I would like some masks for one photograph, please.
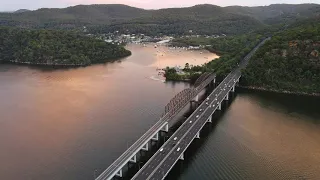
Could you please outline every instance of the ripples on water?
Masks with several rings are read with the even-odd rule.
[[[44,179],[53,180],[82,180],[93,179],[95,169],[100,173],[106,168],[129,146],[157,121],[167,102],[176,94],[190,85],[184,83],[163,83],[159,81],[155,69],[168,63],[172,65],[183,65],[197,58],[199,64],[205,63],[207,54],[196,52],[170,52],[164,48],[158,51],[167,52],[164,56],[155,55],[158,50],[131,46],[134,55],[117,62],[81,68],[56,70],[32,68],[26,66],[0,65],[0,179],[11,180],[23,179],[28,180],[40,180]],[[271,94],[239,93],[230,106],[220,117],[216,117],[217,122],[213,127],[207,126],[203,132],[201,140],[196,140],[187,152],[186,161],[179,163],[167,179],[295,179],[319,179],[320,165],[319,100]]]

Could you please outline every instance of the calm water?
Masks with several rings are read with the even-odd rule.
[[[0,65],[0,179],[11,180],[84,180],[93,179],[95,169],[100,173],[112,163],[119,155],[151,126],[157,121],[166,103],[177,93],[190,85],[184,83],[162,83],[161,78],[157,74],[155,68],[176,65],[184,65],[187,61],[191,64],[202,64],[215,57],[207,52],[198,52],[174,51],[161,47],[156,49],[152,47],[129,46],[134,55],[117,62],[81,68],[54,71],[50,70],[32,68],[24,66]],[[320,179],[320,100],[271,94],[243,93],[238,93],[226,111],[220,114],[215,125],[205,127],[201,140],[195,141],[187,152],[186,161],[178,163],[167,179],[309,179]]]

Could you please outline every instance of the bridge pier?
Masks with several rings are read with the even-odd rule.
[[[123,172],[121,168],[120,171],[117,172],[116,175],[117,176],[122,178],[123,176]]]
[[[195,138],[200,139],[200,132],[197,133]]]
[[[229,92],[228,92],[225,98],[225,100],[229,100]]]
[[[147,151],[148,151],[149,147],[148,149],[149,143],[148,142],[140,149]]]
[[[136,163],[137,161],[137,156],[135,154],[129,161],[129,162]]]
[[[169,128],[168,123],[167,121],[165,125],[161,130],[161,131],[168,132]]]
[[[218,110],[221,110],[221,103],[219,103],[218,108]]]
[[[231,92],[235,92],[235,85],[234,85],[231,90]]]
[[[184,160],[184,154],[183,152],[179,158],[180,160]]]
[[[209,123],[212,123],[212,116],[211,114],[208,120]]]
[[[156,133],[152,138],[151,140],[158,141],[159,139],[159,133]]]
[[[195,98],[195,101],[198,102],[199,100],[199,96],[198,94]]]

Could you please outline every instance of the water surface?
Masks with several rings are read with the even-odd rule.
[[[182,66],[186,63],[195,64],[202,64],[215,56],[207,52],[175,51],[162,47],[156,48],[152,46],[144,47],[137,45],[130,45],[133,55],[116,62],[81,68],[54,70],[42,69],[25,66],[8,65],[0,64],[0,179],[11,180],[74,180],[84,180],[93,179],[95,170],[99,174],[117,158],[137,139],[151,126],[157,121],[165,106],[173,96],[190,85],[186,83],[163,83],[155,68],[168,66]],[[320,179],[320,161],[319,100],[307,98],[295,98],[272,94],[239,93],[224,114],[219,118],[216,126],[210,127],[202,133],[203,137],[192,145],[187,153],[186,161],[179,164],[167,179]]]

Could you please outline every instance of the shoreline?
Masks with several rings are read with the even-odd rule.
[[[263,92],[271,92],[281,94],[299,95],[301,96],[318,97],[320,97],[320,93],[314,93],[298,92],[284,90],[270,89],[269,89],[261,87],[251,86],[241,86],[241,85],[236,87],[247,90]]]
[[[98,64],[112,63],[122,59],[128,57],[132,55],[132,53],[129,54],[129,55],[121,57],[113,58],[108,60],[104,62],[99,62],[87,64],[57,64],[39,63],[26,62],[12,61],[14,60],[8,61],[0,61],[0,64],[12,64],[24,66],[44,67],[62,68],[72,68],[85,67],[93,65]]]

